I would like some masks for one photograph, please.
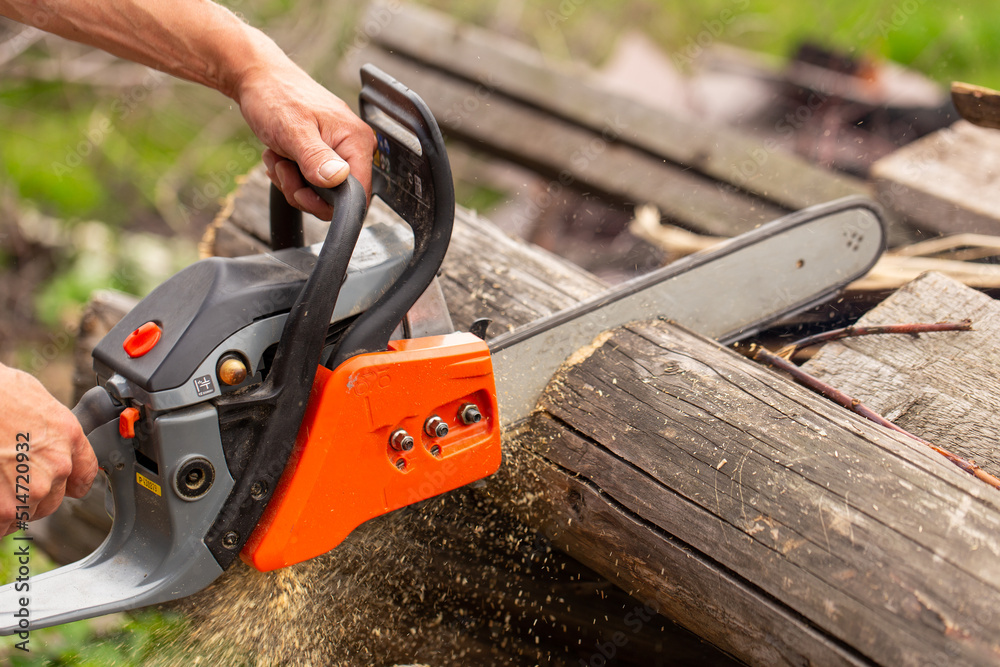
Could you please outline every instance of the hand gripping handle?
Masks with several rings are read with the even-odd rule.
[[[436,276],[450,243],[455,211],[455,197],[451,171],[441,132],[430,110],[419,96],[373,65],[365,65],[361,70],[360,115],[376,132],[377,148],[373,163],[373,194],[384,200],[412,229],[414,236],[414,252],[403,272],[390,289],[351,325],[339,343],[328,364],[331,369],[357,354],[385,350],[395,328]]]
[[[138,476],[152,474],[138,466],[131,441],[120,436],[117,416],[123,408],[115,405],[102,387],[90,389],[73,410],[88,437],[102,469],[107,473],[113,506],[112,530],[97,550],[75,563],[37,575],[29,571],[0,589],[0,609],[16,612],[0,616],[0,635],[8,635],[161,602],[194,593],[213,581],[221,572],[205,546],[187,538],[187,530],[218,507],[227,490],[227,480],[218,481],[209,495],[199,503],[184,502],[157,484],[157,493],[137,486]],[[164,477],[173,474],[177,458],[189,456],[191,448],[199,448],[199,454],[222,459],[215,410],[208,406],[199,406],[154,424],[154,437],[181,443],[173,460],[164,457],[160,466]],[[14,536],[24,548],[31,550],[30,534]]]

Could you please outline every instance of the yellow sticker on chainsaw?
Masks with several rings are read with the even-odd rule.
[[[160,485],[145,477],[141,473],[137,472],[136,474],[137,482],[140,486],[143,486],[157,495],[162,496]]]

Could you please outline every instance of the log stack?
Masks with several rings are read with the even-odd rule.
[[[651,313],[649,318],[603,334],[552,379],[532,416],[506,431],[501,472],[481,483],[368,522],[332,553],[293,568],[263,575],[238,565],[209,589],[176,605],[191,622],[180,652],[225,662],[259,659],[294,664],[721,664],[734,659],[751,664],[992,664],[1000,659],[1000,589],[1000,495],[912,438],[870,423],[733,352]],[[602,93],[477,34],[409,9],[393,12],[366,52],[428,97],[450,136],[475,144],[506,142],[494,151],[535,167],[546,177],[597,190],[610,200],[657,204],[665,218],[705,233],[731,234],[797,207],[868,187],[764,148],[767,167],[748,180],[735,169],[762,147],[741,138],[684,125]],[[989,372],[971,372],[988,346],[992,301],[961,300],[978,331],[832,345],[811,364],[815,371],[905,421],[918,436],[941,440],[995,469],[996,395]],[[440,279],[457,328],[484,316],[494,320],[492,333],[516,328],[604,290],[601,279],[540,249],[512,239],[477,214],[461,208]],[[266,178],[257,170],[243,184],[204,240],[205,254],[235,256],[267,249]],[[926,278],[871,317],[935,318],[914,305],[955,290]],[[603,142],[599,160],[574,160],[574,151],[598,138]],[[461,112],[470,99],[491,108],[473,116]],[[309,220],[307,242],[322,237],[323,224]],[[551,129],[529,137],[519,132],[530,115],[532,126]],[[628,178],[648,164],[654,179]],[[454,57],[475,47],[490,58]],[[452,55],[444,62],[437,46],[446,41]],[[389,215],[376,204],[370,216]]]

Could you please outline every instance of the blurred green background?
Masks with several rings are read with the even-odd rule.
[[[112,287],[140,294],[195,257],[197,240],[218,210],[220,200],[259,159],[261,145],[249,134],[235,105],[221,95],[50,37],[21,39],[23,49],[0,62],[0,269],[10,290],[28,291],[17,301],[30,303],[19,319],[19,338],[0,332],[0,360],[15,360],[50,329],[71,324],[93,288]],[[798,3],[781,0],[637,0],[626,2],[614,0],[429,0],[423,3],[527,42],[555,60],[576,60],[600,66],[624,31],[640,28],[668,53],[678,53],[725,10],[734,14],[720,41],[778,56],[788,56],[804,38],[857,55],[890,59],[923,72],[944,86],[956,79],[1000,88],[994,45],[1000,42],[1000,24],[987,0],[935,3],[923,0]],[[323,83],[351,101],[356,92],[343,87],[336,71],[338,59],[348,47],[364,4],[342,0],[240,0],[227,4],[253,24],[262,27]],[[130,621],[86,623],[34,635],[31,654],[12,651],[9,639],[0,644],[0,660],[19,665],[147,664],[156,653],[155,647],[180,629],[179,622],[148,612]],[[0,544],[0,579],[9,580],[11,550]],[[462,203],[476,206],[484,201],[482,192],[469,192]],[[17,34],[8,27],[3,38]],[[28,269],[40,260],[41,270]]]
[[[52,325],[93,288],[104,285],[141,293],[177,266],[152,247],[120,234],[178,235],[189,242],[170,249],[184,264],[193,258],[192,242],[218,209],[218,201],[258,159],[261,147],[247,130],[235,105],[219,94],[46,37],[3,64],[1,93],[0,188],[5,210],[33,210],[57,220],[62,237],[68,239],[59,268],[39,293],[36,313]],[[947,3],[906,0],[887,2],[788,3],[775,0],[713,0],[697,3],[674,0],[616,0],[508,1],[430,0],[424,3],[466,20],[503,31],[541,50],[552,58],[600,64],[626,29],[640,28],[670,53],[682,54],[686,45],[727,9],[734,14],[719,41],[786,57],[806,37],[851,53],[891,59],[923,72],[943,84],[956,78],[995,87],[1000,84],[990,45],[1000,42],[1000,22],[992,20],[990,5],[983,0]],[[335,72],[337,60],[350,38],[364,5],[340,0],[236,0],[230,7],[267,31],[321,81],[350,100],[355,91],[345,90]],[[81,267],[72,248],[81,246],[105,248],[103,258]],[[72,237],[74,228],[94,219],[111,230],[103,234],[92,225]],[[138,270],[123,264],[141,253]]]

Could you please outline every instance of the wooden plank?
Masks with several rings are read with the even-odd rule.
[[[906,322],[958,321],[967,318],[973,321],[974,331],[906,336],[884,336],[849,339],[825,346],[805,366],[806,370],[851,395],[910,432],[975,461],[994,475],[1000,474],[1000,452],[997,448],[1000,420],[996,405],[1000,390],[996,369],[1000,366],[1000,353],[994,344],[1000,334],[1000,302],[941,274],[928,273],[892,296],[859,320],[859,324],[878,325]]]
[[[1000,93],[995,90],[971,84],[959,82],[953,82],[951,86],[951,99],[962,117],[976,125],[987,128],[1000,129]]]
[[[373,2],[366,23],[378,26],[371,39],[384,49],[503,93],[598,134],[604,131],[611,118],[624,128],[617,140],[751,193],[791,210],[853,194],[864,194],[868,190],[862,181],[819,168],[796,156],[779,151],[776,145],[763,143],[725,127],[714,127],[671,117],[632,98],[615,93],[599,83],[592,71],[546,61],[536,50],[476,26],[462,24],[442,14],[408,4]],[[463,105],[451,108],[461,114]],[[802,113],[812,113],[806,106]]]
[[[448,136],[470,143],[471,147],[530,167],[551,180],[545,194],[537,198],[536,213],[567,196],[570,187],[594,190],[625,204],[654,203],[669,220],[706,233],[731,236],[756,227],[787,212],[783,208],[674,165],[622,139],[631,130],[619,116],[607,115],[602,126],[594,129],[568,123],[563,119],[504,95],[500,90],[485,91],[483,85],[450,76],[405,58],[375,49],[366,49],[344,68],[354,74],[360,62],[373,62],[421,94]],[[468,107],[476,106],[475,112],[455,113]]]
[[[741,591],[758,599],[756,604],[726,606],[725,611],[708,610],[689,627],[703,636],[726,635],[725,649],[754,664],[871,661],[882,664],[948,664],[958,655],[967,663],[986,663],[1000,659],[1000,617],[992,611],[1000,601],[1000,573],[994,565],[1000,550],[1000,495],[917,443],[878,427],[697,336],[660,322],[632,324],[603,341],[585,361],[568,369],[550,385],[541,405],[557,432],[536,422],[516,442],[598,492],[593,499],[600,517],[609,505],[649,531],[661,531],[694,554],[699,565],[677,563],[657,579],[643,561],[648,549],[642,539],[634,550],[622,520],[595,528],[575,504],[542,485],[529,489],[531,500],[525,514],[540,524],[562,518],[562,531],[552,536],[556,543],[627,590],[643,590],[667,610],[685,604],[672,581],[698,586],[725,573],[741,583],[725,590],[735,599]],[[798,653],[762,656],[751,637],[774,631]],[[820,631],[806,643],[809,627]],[[716,571],[699,572],[707,561]]]
[[[878,199],[885,206],[903,215],[914,225],[928,231],[948,234],[967,232],[985,234],[1000,234],[1000,191],[993,177],[1000,168],[1000,133],[959,120],[953,126],[926,136],[877,161],[872,168],[871,174]]]

